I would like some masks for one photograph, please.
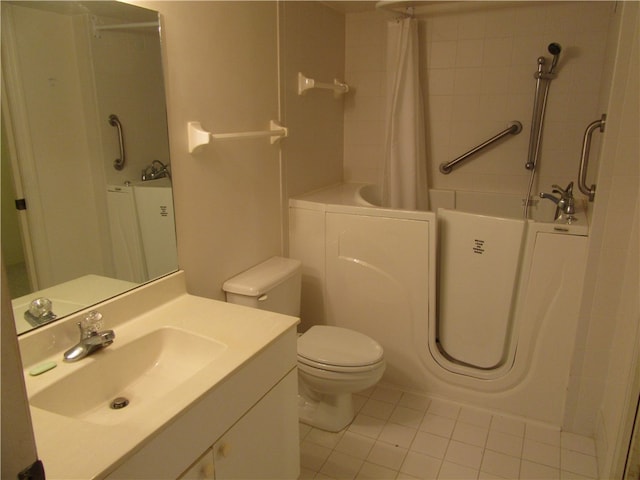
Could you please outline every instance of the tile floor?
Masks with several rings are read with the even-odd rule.
[[[597,479],[597,465],[593,440],[508,416],[497,415],[478,409],[416,395],[382,386],[378,386],[355,396],[357,414],[353,423],[340,433],[329,433],[300,423],[301,480],[312,479],[506,479]]]

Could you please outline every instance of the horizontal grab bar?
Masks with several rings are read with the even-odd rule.
[[[600,119],[589,124],[586,129],[584,135],[579,168],[578,181],[578,186],[581,192],[588,197],[590,202],[594,200],[595,196],[596,185],[592,185],[588,188],[586,184],[586,179],[589,156],[590,156],[591,138],[593,133],[597,128],[601,132],[605,132],[606,114],[603,114]]]
[[[199,122],[188,122],[188,147],[189,153],[193,153],[198,147],[208,144],[211,139],[218,140],[245,138],[267,137],[271,137],[271,144],[275,143],[279,138],[288,136],[288,132],[287,128],[280,125],[276,122],[272,120],[270,123],[270,129],[262,131],[254,131],[216,134],[204,130]]]
[[[449,174],[456,165],[465,160],[507,135],[511,134],[516,135],[522,131],[522,124],[518,121],[513,121],[509,124],[509,128],[506,129],[477,146],[451,161],[440,164],[439,170],[443,174]]]

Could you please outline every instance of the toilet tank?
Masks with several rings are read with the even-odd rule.
[[[223,285],[227,302],[299,317],[300,310],[301,264],[299,260],[280,257],[273,257],[268,260],[257,265],[245,271],[226,281]]]

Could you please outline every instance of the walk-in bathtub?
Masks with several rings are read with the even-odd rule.
[[[318,324],[331,324],[358,330],[378,340],[384,348],[388,367],[383,381],[409,389],[559,425],[562,421],[584,272],[588,228],[585,212],[580,208],[570,224],[562,219],[554,222],[555,205],[545,200],[534,203],[529,211],[535,220],[521,221],[522,201],[521,196],[475,192],[432,190],[430,196],[433,212],[388,209],[377,206],[379,196],[373,185],[343,184],[307,194],[290,200],[290,256],[303,261],[302,329]],[[513,261],[508,265],[507,249]],[[479,275],[477,269],[487,270]]]

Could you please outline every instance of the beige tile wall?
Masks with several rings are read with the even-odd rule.
[[[599,118],[598,100],[602,87],[602,74],[609,21],[614,7],[612,2],[547,3],[531,5],[524,2],[520,5],[474,11],[447,13],[434,10],[427,16],[420,16],[421,69],[426,117],[430,187],[519,193],[525,191],[529,175],[525,165],[535,84],[533,77],[539,56],[551,57],[546,46],[551,42],[558,42],[563,46],[557,79],[553,81],[550,90],[538,186],[547,190],[552,183],[565,184],[576,178],[583,132],[588,123]],[[345,105],[345,179],[379,183],[384,135],[384,89],[386,20],[390,17],[380,12],[347,14],[346,53],[346,75],[355,92]],[[518,120],[525,126],[521,134],[486,152],[448,176],[438,173],[438,164],[456,157],[507,127],[510,120]]]

